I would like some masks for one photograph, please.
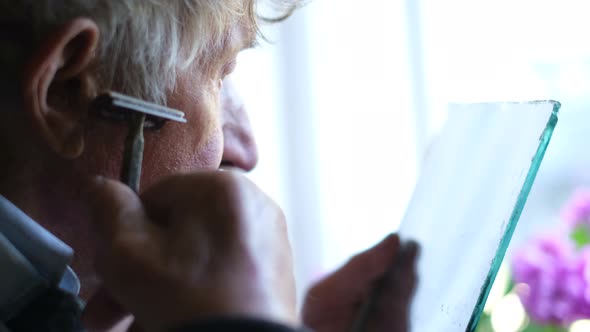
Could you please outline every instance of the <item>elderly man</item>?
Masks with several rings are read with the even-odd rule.
[[[226,78],[233,70],[238,52],[255,44],[258,29],[254,0],[0,0],[2,79],[0,121],[0,331],[226,331],[285,331],[305,326],[320,331],[349,331],[360,307],[377,281],[383,282],[383,292],[369,320],[369,327],[390,331],[404,329],[407,303],[413,287],[414,246],[402,251],[397,236],[389,236],[377,246],[352,258],[349,263],[310,289],[301,318],[296,314],[291,256],[282,210],[242,175],[231,172],[219,172],[219,168],[250,170],[256,165],[257,154],[245,111]],[[138,195],[117,180],[126,128],[89,114],[89,107],[96,96],[109,89],[186,112],[187,124],[168,123],[156,132],[146,131],[142,192]],[[401,256],[396,273],[386,275],[396,255]]]

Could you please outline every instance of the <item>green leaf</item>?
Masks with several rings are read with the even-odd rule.
[[[488,314],[484,313],[483,313],[481,317],[475,332],[495,332],[492,326],[491,322],[491,318]]]
[[[578,249],[590,244],[590,227],[587,226],[589,225],[582,225],[577,226],[570,235],[571,238],[575,243]]]
[[[543,326],[537,325],[534,323],[530,323],[525,329],[520,332],[566,332],[569,330],[568,329],[560,327],[552,326]]]
[[[515,288],[516,284],[512,278],[509,278],[509,281],[506,288],[504,296],[515,291]]]

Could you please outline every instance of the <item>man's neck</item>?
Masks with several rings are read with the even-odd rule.
[[[97,284],[92,263],[92,258],[94,254],[94,248],[90,222],[90,215],[86,197],[81,185],[72,185],[68,178],[56,175],[52,176],[32,176],[33,172],[24,172],[20,174],[28,174],[28,176],[9,176],[5,174],[0,177],[0,194],[38,223],[70,246],[75,250],[72,266],[80,278],[82,283],[81,297],[88,298]]]

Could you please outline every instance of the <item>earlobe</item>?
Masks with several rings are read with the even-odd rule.
[[[72,159],[80,156],[84,149],[83,120],[86,115],[86,108],[83,102],[91,96],[82,95],[88,93],[84,86],[88,81],[89,69],[98,42],[99,32],[97,25],[91,20],[86,18],[77,18],[65,24],[46,38],[32,55],[25,68],[23,80],[23,106],[33,128],[39,136],[51,149],[64,158]]]

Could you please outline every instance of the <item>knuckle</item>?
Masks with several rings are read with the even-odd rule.
[[[135,243],[128,238],[124,236],[115,236],[109,244],[107,249],[110,255],[109,255],[108,259],[115,263],[121,261],[130,261],[133,256],[136,249],[135,247]]]
[[[245,215],[250,215],[253,213],[260,214],[262,211],[280,214],[276,217],[284,220],[284,216],[271,199],[267,196],[248,178],[236,172],[226,171],[221,173],[213,178],[212,195],[219,205],[221,207],[237,214],[236,216]]]
[[[217,197],[227,199],[231,201],[237,198],[245,186],[247,185],[246,178],[234,172],[228,171],[223,172],[219,172],[212,178],[214,191]]]
[[[107,243],[104,243],[98,252],[94,262],[96,272],[104,278],[109,279],[114,275],[118,274],[121,266],[126,266],[130,265],[130,260],[129,258],[131,249],[128,243],[119,237],[116,237]]]

